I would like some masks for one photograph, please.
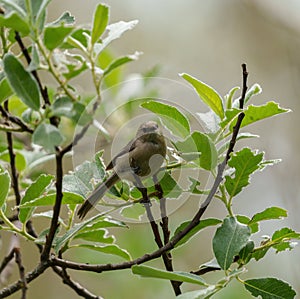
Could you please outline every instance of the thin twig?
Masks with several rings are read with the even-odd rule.
[[[71,143],[61,150],[61,154],[63,155],[72,150],[73,147],[77,145],[77,144],[80,140],[80,139],[84,137],[85,134],[90,126],[90,124],[89,124],[85,126],[84,126],[80,132],[76,135],[75,135],[74,139]]]
[[[50,261],[46,261],[41,263],[33,270],[25,275],[25,280],[27,284],[29,283],[41,275],[46,269],[50,267]],[[4,298],[9,296],[22,288],[23,284],[24,283],[20,280],[18,280],[18,281],[13,284],[12,284],[7,287],[0,290],[0,298]]]
[[[0,104],[0,112],[4,118],[5,118],[11,122],[17,125],[21,128],[23,132],[27,132],[32,134],[33,132],[33,130],[24,123],[21,119],[17,117],[12,115],[6,111]]]
[[[12,133],[10,132],[6,132],[6,134],[8,149],[10,159],[10,163],[12,180],[12,185],[14,192],[15,196],[16,204],[18,207],[20,205],[21,199],[19,188],[18,176],[19,176],[16,166],[16,156],[14,152],[13,145],[13,140]],[[7,112],[8,110],[8,102],[7,100],[4,104],[4,107]]]
[[[12,259],[13,259],[14,255],[14,247],[9,253],[3,260],[0,267],[0,275],[2,272]]]
[[[35,238],[39,237],[38,236],[35,230],[31,220],[28,220],[26,224],[26,229],[29,235],[30,235]],[[36,243],[37,249],[38,247],[40,254],[43,250],[43,246],[40,244]]]
[[[102,299],[102,297],[92,294],[92,293],[78,283],[72,280],[69,275],[65,269],[61,269],[55,266],[52,266],[53,271],[62,278],[63,283],[71,287],[78,295],[87,299]]]
[[[57,151],[56,154],[56,198],[55,203],[53,209],[53,214],[49,231],[49,233],[46,238],[46,242],[43,251],[41,255],[41,261],[45,261],[48,260],[55,234],[59,225],[58,221],[62,202],[63,195],[62,191],[63,169],[63,156],[60,151]]]
[[[22,288],[21,286],[22,292],[22,294],[21,299],[26,299],[27,285],[26,279],[25,276],[25,270],[23,264],[22,265],[21,253],[19,248],[15,248],[14,250],[15,254],[15,260],[17,264],[19,269],[20,279],[22,283]]]

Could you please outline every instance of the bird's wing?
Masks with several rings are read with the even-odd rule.
[[[124,147],[122,149],[111,161],[108,165],[107,164],[106,170],[112,170],[115,165],[117,158],[118,158],[123,155],[128,153],[135,149],[136,145],[136,139],[134,140],[132,140]]]

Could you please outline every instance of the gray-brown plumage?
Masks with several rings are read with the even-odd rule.
[[[161,167],[166,155],[166,145],[164,137],[160,131],[157,123],[153,121],[149,121],[142,124],[138,129],[135,138],[126,145],[112,160],[108,165],[106,169],[109,170],[113,169],[112,173],[106,181],[102,183],[96,188],[82,205],[78,211],[78,215],[82,220],[89,210],[96,205],[96,204],[110,188],[120,180],[124,179],[129,180],[138,185],[141,180],[147,177],[155,175]]]

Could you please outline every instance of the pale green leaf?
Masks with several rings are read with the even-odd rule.
[[[96,245],[86,244],[80,244],[72,246],[72,248],[85,248],[99,252],[106,254],[109,254],[118,256],[126,260],[131,260],[131,257],[127,250],[121,248],[117,245],[113,244],[107,245],[100,245],[94,244]]]
[[[177,149],[180,153],[183,159],[187,159],[186,154],[193,154],[198,153],[198,155],[194,155],[192,160],[198,159],[199,163],[199,166],[207,170],[211,170],[215,168],[217,164],[217,151],[214,144],[208,135],[202,133],[198,131],[195,131],[183,141],[179,141],[174,144]]]
[[[44,43],[48,50],[52,51],[62,44],[64,40],[67,36],[69,36],[73,29],[73,27],[65,27],[63,24],[58,26],[46,27],[46,28],[44,32]]]
[[[99,4],[96,9],[94,15],[93,19],[93,23],[91,35],[91,43],[94,44],[97,42],[105,30],[107,26],[109,19],[109,8],[107,5],[103,4]]]
[[[63,142],[65,138],[63,136],[60,132],[58,128],[57,128],[51,124],[41,123],[36,129],[33,134],[32,137],[32,142],[36,144],[41,146],[47,151],[51,153],[55,151],[55,147],[59,145]]]
[[[96,229],[87,231],[83,231],[78,233],[74,236],[74,239],[81,239],[87,241],[103,243],[110,244],[114,243],[115,239],[115,237],[110,235],[106,229],[100,228],[102,229]]]
[[[138,22],[137,20],[127,22],[123,21],[108,25],[107,28],[109,32],[107,36],[108,37],[105,37],[101,43],[97,44],[95,44],[95,55],[97,56],[113,41],[121,37],[121,35],[125,32],[134,28]]]
[[[10,183],[11,181],[9,173],[7,171],[3,171],[5,172],[0,173],[0,187],[1,185],[0,192],[0,207],[1,209],[4,204],[6,199],[7,198],[10,187]]]
[[[176,271],[172,272],[164,270],[162,270],[147,266],[143,265],[135,265],[131,268],[134,275],[135,274],[145,277],[150,277],[169,280],[186,282],[196,284],[203,285],[207,285],[203,279],[201,277],[194,274],[189,273],[185,272],[180,272]]]
[[[190,125],[188,120],[186,117],[177,107],[166,104],[156,101],[148,101],[146,102],[141,104],[142,107],[151,111],[161,117],[163,122],[168,129],[170,130],[173,135],[183,138],[187,137],[190,132]]]
[[[21,204],[21,206],[28,202],[32,201],[38,198],[42,195],[46,188],[50,184],[54,177],[51,175],[47,175],[43,174],[38,177],[36,181],[35,181],[27,188],[24,196],[21,200],[20,206]],[[26,223],[26,222],[30,217],[34,209],[33,207],[26,208],[22,207],[20,207],[19,218],[22,223]]]
[[[224,118],[224,111],[222,99],[220,95],[211,87],[197,79],[185,73],[179,75],[183,78],[193,86],[197,92],[199,96],[206,105],[212,109],[221,120]]]
[[[187,292],[180,295],[175,298],[177,299],[204,299],[209,298],[218,291],[218,287],[214,285],[212,285],[200,290]]]
[[[256,222],[274,219],[281,219],[285,217],[287,217],[287,211],[284,209],[277,207],[270,207],[259,213],[257,213],[253,216],[248,224],[256,223]]]

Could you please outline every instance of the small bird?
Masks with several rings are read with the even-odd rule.
[[[166,146],[165,139],[161,132],[157,123],[153,121],[149,121],[140,125],[137,131],[135,138],[128,143],[112,160],[107,166],[106,170],[114,169],[112,173],[105,182],[101,183],[91,194],[82,205],[78,211],[78,215],[82,220],[87,213],[104,195],[114,184],[123,179],[131,181],[139,188],[143,188],[140,181],[146,178],[155,175],[159,170],[166,156]]]

